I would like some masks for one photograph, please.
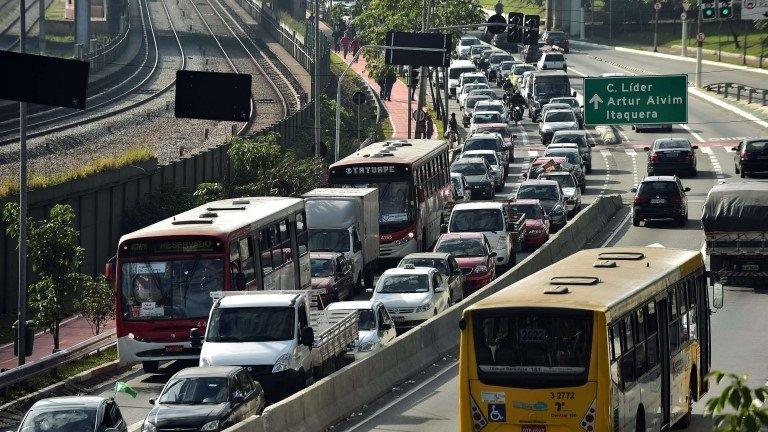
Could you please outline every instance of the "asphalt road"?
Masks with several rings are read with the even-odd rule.
[[[701,148],[696,153],[699,175],[695,178],[685,178],[682,183],[688,187],[689,221],[684,229],[663,223],[634,227],[629,222],[629,212],[626,208],[612,222],[594,246],[630,245],[641,246],[657,243],[664,246],[697,250],[702,248],[704,239],[699,220],[705,195],[714,184],[734,177],[733,152],[729,150],[739,137],[768,135],[768,131],[722,108],[692,96],[689,100],[689,124],[685,126],[676,125],[672,133],[637,133],[628,126],[618,128],[623,141],[616,145],[598,145],[593,151],[594,171],[588,178],[587,202],[600,192],[622,194],[625,203],[631,202],[633,195],[628,190],[646,175],[647,157],[642,148],[660,137],[686,137]],[[396,391],[363,408],[351,418],[335,426],[333,431],[408,431],[441,432],[457,430],[458,383],[455,355],[450,355],[430,374],[423,374],[409,382],[406,390]],[[764,360],[768,354],[768,345],[754,342],[764,340],[763,328],[757,324],[768,306],[768,295],[751,289],[727,288],[725,306],[712,316],[713,348],[713,368],[749,374],[751,386],[763,385],[768,378],[768,367]],[[591,49],[581,52],[572,52],[567,57],[573,88],[580,92],[582,87],[579,77],[594,76],[607,72],[622,72],[630,74],[649,72],[659,74],[692,73],[694,63],[641,56],[609,50]],[[736,81],[757,86],[765,81],[765,75],[705,66],[705,82]],[[694,419],[689,431],[711,431],[710,421],[702,416],[703,401],[694,406]],[[526,124],[530,150],[536,151],[538,140],[535,125]],[[713,387],[709,394],[716,394],[719,388]]]

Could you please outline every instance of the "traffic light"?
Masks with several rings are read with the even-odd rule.
[[[732,14],[732,7],[731,2],[730,0],[726,0],[724,1],[720,1],[719,6],[719,17],[722,18],[731,18]]]
[[[508,27],[507,39],[509,43],[518,43],[522,42],[523,30],[522,26],[524,22],[524,14],[517,12],[510,12],[508,15],[508,25],[511,27]]]
[[[704,3],[703,6],[702,13],[703,19],[712,19],[716,18],[716,11],[715,4],[713,3]]]
[[[525,27],[531,28],[538,29],[540,25],[540,19],[539,15],[525,15],[524,17],[524,21]]]
[[[539,36],[539,32],[537,28],[526,28],[523,35],[523,39],[522,43],[525,45],[534,45],[538,43]]]

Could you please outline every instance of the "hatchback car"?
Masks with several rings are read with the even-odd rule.
[[[738,146],[732,148],[736,153],[734,156],[735,172],[742,178],[748,177],[754,173],[763,173],[768,172],[768,139],[749,139],[740,142]]]
[[[504,168],[504,176],[507,177],[510,162],[514,161],[514,148],[512,143],[505,141],[502,134],[493,132],[484,131],[471,134],[465,141],[461,151],[478,150],[493,150],[497,152]]]
[[[507,123],[503,121],[501,116],[499,113],[491,111],[475,111],[472,115],[469,125],[470,130],[469,131],[470,135],[474,133],[477,125],[482,125],[493,124],[498,125],[507,126]]]
[[[358,318],[358,336],[357,341],[349,346],[347,350],[346,357],[352,359],[359,360],[368,356],[376,350],[393,342],[397,335],[394,324],[385,307],[380,301],[344,301],[342,302],[336,302],[328,306],[327,310],[336,311],[356,311]]]
[[[491,90],[489,85],[484,83],[468,83],[461,87],[460,91],[457,94],[457,100],[459,104],[459,107],[463,107],[467,97],[468,97],[473,90]],[[492,95],[488,95],[489,97]]]
[[[536,199],[540,201],[548,216],[553,230],[565,226],[568,220],[565,198],[561,188],[558,182],[553,180],[540,180],[527,180],[521,183],[515,195],[515,200],[530,199]]]
[[[553,133],[560,130],[579,130],[578,120],[570,109],[557,110],[559,109],[554,109],[547,111],[546,115],[542,116],[542,120],[539,124],[539,133],[541,138],[541,142],[546,145],[551,141]]]
[[[169,431],[181,430],[220,431],[261,412],[266,404],[265,395],[261,385],[255,381],[243,366],[213,366],[211,367],[194,367],[183,369],[172,376],[165,385],[158,397],[148,400],[152,406],[143,423],[142,431]]]
[[[580,105],[578,100],[574,97],[557,97],[550,99],[549,103],[560,103],[567,104],[574,112],[581,127],[585,126],[584,125],[583,114],[581,105]]]
[[[452,304],[462,300],[464,296],[463,290],[464,280],[461,270],[455,258],[451,255],[447,253],[437,252],[421,252],[419,253],[412,253],[402,258],[398,265],[399,268],[405,268],[409,266],[435,268],[442,274],[449,288],[450,303]]]
[[[636,189],[632,187],[631,191],[636,193],[633,204],[632,213],[633,226],[639,226],[640,222],[655,219],[673,219],[680,227],[686,224],[688,217],[688,211],[686,193],[691,189],[683,186],[678,177],[674,176],[651,176],[645,178]]]
[[[336,301],[341,301],[351,299],[355,293],[354,279],[351,265],[342,252],[310,252],[311,282],[311,287],[314,293],[318,295],[321,307]]]
[[[462,36],[456,46],[456,52],[459,59],[465,59],[469,57],[470,50],[473,46],[480,45],[481,41],[477,38],[473,36]]]
[[[573,143],[577,144],[580,153],[584,162],[586,173],[589,174],[592,172],[592,160],[591,149],[595,145],[589,142],[586,131],[582,130],[562,130],[554,132],[551,143]]]
[[[71,396],[69,397],[54,397],[37,401],[27,412],[21,421],[18,432],[29,432],[46,431],[67,432],[71,431],[84,432],[127,432],[127,426],[119,407],[112,398],[106,398],[98,396]]]
[[[496,254],[486,238],[482,233],[450,233],[440,235],[434,248],[435,252],[447,253],[454,257],[458,264],[464,277],[464,296],[468,295],[491,282],[496,276],[496,266],[494,258]]]
[[[644,150],[648,152],[647,171],[649,176],[665,173],[679,175],[684,173],[695,177],[697,173],[697,166],[694,150],[698,149],[698,146],[692,145],[689,140],[682,138],[665,138],[655,140],[651,147],[645,147]]]
[[[373,293],[371,300],[382,302],[395,323],[396,328],[406,330],[422,323],[441,312],[450,306],[449,301],[448,288],[440,272],[433,268],[417,268],[413,266],[409,268],[395,268],[386,270],[380,277],[375,288],[366,290]]]
[[[487,76],[490,81],[496,81],[497,76],[499,69],[499,65],[504,61],[511,61],[515,58],[510,54],[504,51],[496,51],[489,56],[488,63]]]
[[[485,44],[477,45],[472,46],[470,50],[469,59],[476,65],[479,58],[484,51],[488,51],[494,48]]]
[[[492,170],[496,192],[500,191],[504,188],[505,179],[504,175],[505,171],[502,166],[498,153],[493,150],[470,150],[462,153],[461,155],[461,159],[468,158],[480,158],[484,159],[489,163]]]
[[[478,112],[497,112],[500,116],[502,122],[508,122],[508,114],[503,102],[499,100],[485,100],[476,102],[474,110]]]
[[[563,54],[558,52],[544,52],[538,60],[537,67],[541,70],[560,70],[567,71],[567,63],[565,58]]]
[[[487,101],[492,100],[490,96],[482,94],[475,95],[471,95],[466,98],[462,111],[462,123],[464,127],[468,127],[471,123],[473,117],[475,113],[474,106],[480,101]]]
[[[567,36],[564,32],[560,31],[545,31],[541,37],[541,41],[548,45],[557,47],[563,50],[564,54],[569,52],[569,41]]]
[[[495,185],[490,165],[485,159],[477,158],[460,159],[452,163],[449,172],[463,174],[471,191],[471,200],[482,199],[493,199],[495,195]]]
[[[571,173],[562,171],[543,172],[538,178],[542,180],[554,180],[559,183],[565,197],[566,207],[569,217],[575,216],[580,210],[582,206],[582,194],[576,179]]]
[[[524,247],[529,250],[535,250],[543,244],[549,239],[550,222],[539,200],[533,199],[521,199],[508,204],[508,212],[513,218],[517,215],[524,214],[526,218],[525,220],[526,228],[524,239]]]

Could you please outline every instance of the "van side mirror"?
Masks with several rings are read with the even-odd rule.
[[[150,398],[148,401],[149,405],[150,405],[154,406],[157,402],[157,399],[155,398]]]
[[[235,405],[241,404],[244,403],[245,399],[243,395],[237,394],[232,397],[232,404]]]
[[[492,258],[496,257],[497,255],[498,254],[494,251],[495,252],[490,252],[489,257]]]
[[[722,283],[716,281],[713,285],[713,307],[716,309],[721,309],[724,304],[724,292]]]
[[[314,332],[312,327],[306,326],[301,329],[300,344],[309,347],[311,347],[314,341]]]
[[[381,324],[379,328],[380,331],[387,331],[391,329],[392,329],[392,324],[387,322],[385,322]]]
[[[693,144],[692,149],[695,150],[699,149],[699,146],[695,145],[694,146]]]
[[[691,188],[690,190],[690,187],[685,187],[684,190],[684,192],[690,192]]]
[[[448,229],[448,224],[443,223],[440,227],[441,231],[441,233],[447,233]]]
[[[645,151],[649,151],[651,150],[650,147],[646,146],[647,147],[643,147],[644,152]]]
[[[189,334],[192,348],[197,348],[202,346],[202,339],[199,328],[191,328]]]
[[[577,97],[577,92],[575,91],[572,92],[572,97]],[[565,60],[565,57],[564,58]]]

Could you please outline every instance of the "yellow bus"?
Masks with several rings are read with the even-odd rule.
[[[466,309],[460,322],[459,403],[460,431],[569,432],[634,432],[659,431],[674,425],[684,427],[690,422],[691,407],[707,390],[706,376],[711,363],[710,310],[703,257],[700,252],[651,247],[593,249],[581,251],[515,283]]]

